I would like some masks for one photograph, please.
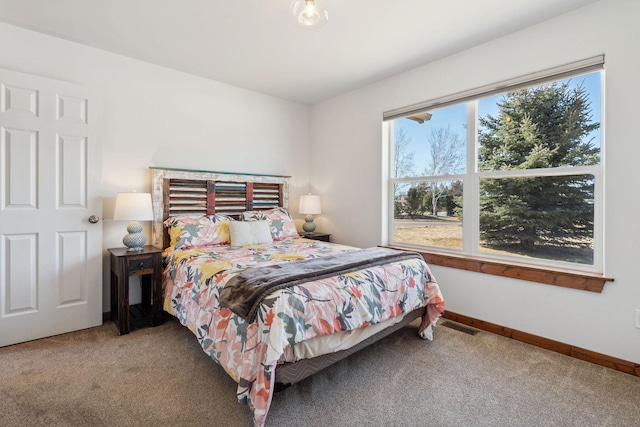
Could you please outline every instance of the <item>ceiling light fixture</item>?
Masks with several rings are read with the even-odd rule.
[[[328,20],[328,11],[318,6],[315,0],[296,0],[292,3],[291,12],[296,22],[304,28],[314,29],[323,26]]]

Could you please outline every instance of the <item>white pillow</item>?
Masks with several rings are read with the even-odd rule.
[[[268,221],[229,221],[230,241],[231,246],[239,246],[265,244],[271,244],[273,241]]]

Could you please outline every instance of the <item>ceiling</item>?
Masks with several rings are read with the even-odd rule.
[[[288,11],[293,0],[0,0],[0,21],[210,79],[285,99],[310,105],[415,67],[433,61],[594,2],[594,0],[316,0],[329,10],[329,22],[321,28],[310,30],[298,27]]]

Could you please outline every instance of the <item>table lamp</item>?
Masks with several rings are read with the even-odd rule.
[[[142,225],[137,221],[144,221],[153,220],[152,202],[150,193],[125,192],[119,192],[116,198],[113,220],[132,220],[127,227],[128,234],[124,236],[123,242],[128,251],[142,251],[147,239],[142,233]]]
[[[317,227],[313,222],[314,219],[313,216],[321,213],[320,197],[317,195],[308,194],[300,197],[299,210],[299,214],[306,214],[305,221],[302,228],[307,233],[313,233]]]

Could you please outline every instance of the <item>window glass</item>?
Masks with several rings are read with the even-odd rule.
[[[599,73],[591,74],[523,89],[498,96],[480,99],[478,103],[478,166],[480,171],[525,169],[593,165],[599,163],[600,143],[600,97],[596,95],[600,92]]]
[[[553,260],[584,264],[593,264],[594,175],[571,175],[567,176],[521,177],[517,178],[480,179],[480,250],[484,252]]]
[[[466,165],[466,106],[462,104],[446,108],[434,110],[403,118],[394,121],[394,167],[395,177],[437,176],[447,174],[455,174],[464,173]]]
[[[453,249],[462,249],[462,198],[463,188],[462,181],[428,181],[395,184],[396,196],[394,202],[394,223],[393,238],[395,242],[414,245],[435,246]]]
[[[448,101],[445,108],[427,109],[392,120],[390,139],[392,151],[391,173],[393,218],[389,226],[391,243],[507,259],[536,264],[556,263],[601,270],[601,222],[603,207],[601,162],[602,152],[602,70],[564,77],[534,85],[523,84],[514,90],[499,94],[493,89],[488,96],[465,97],[463,102]],[[463,198],[463,183],[467,193]]]

